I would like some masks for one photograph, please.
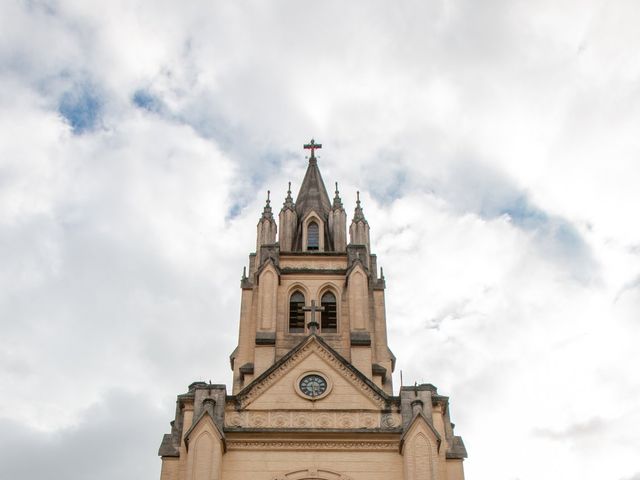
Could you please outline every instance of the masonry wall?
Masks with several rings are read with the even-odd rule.
[[[265,451],[255,450],[236,450],[232,447],[223,458],[223,480],[258,480],[322,478],[330,480],[349,477],[355,480],[386,480],[401,479],[403,470],[402,459],[398,451],[393,449],[383,450],[326,451],[303,448],[288,450]],[[297,476],[295,472],[300,472],[301,476]]]

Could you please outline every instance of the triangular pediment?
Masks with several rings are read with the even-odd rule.
[[[211,416],[205,409],[195,420],[191,426],[184,435],[184,438],[187,450],[192,439],[198,437],[201,433],[206,432],[210,433],[213,438],[217,438],[217,441],[221,442],[224,449],[225,441],[224,433],[220,429]]]
[[[437,446],[437,451],[439,452],[442,440],[440,435],[432,424],[423,413],[420,412],[415,415],[407,427],[400,441],[401,447],[401,453],[404,449],[405,444],[417,435],[423,435],[431,440],[431,442]]]
[[[316,335],[311,335],[241,391],[235,398],[240,409],[255,410],[293,409],[298,410],[314,409],[333,410],[381,410],[388,406],[390,399],[384,392]],[[313,400],[303,394],[298,387],[301,379],[305,376],[314,373],[322,375],[328,381],[327,394]]]
[[[269,256],[259,268],[256,272],[256,278],[258,278],[258,283],[262,274],[265,270],[269,270],[275,273],[278,279],[278,284],[280,281],[280,269],[272,256]]]
[[[368,284],[369,278],[366,268],[361,259],[359,255],[351,266],[347,269],[346,276],[346,284],[348,285],[352,277],[358,274],[362,274],[366,278]]]

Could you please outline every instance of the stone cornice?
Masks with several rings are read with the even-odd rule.
[[[322,450],[326,451],[328,450],[343,451],[347,450],[376,451],[398,451],[399,445],[399,441],[355,441],[351,440],[341,441],[317,440],[227,440],[227,450],[306,450],[313,451]]]

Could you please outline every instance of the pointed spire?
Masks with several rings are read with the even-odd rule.
[[[333,200],[333,208],[334,210],[343,208],[343,205],[341,199],[339,195],[338,182],[335,182],[335,186],[336,188],[335,192],[335,196]]]
[[[312,150],[312,155],[309,159],[309,164],[296,199],[296,212],[299,218],[303,218],[309,211],[313,210],[320,215],[326,218],[331,210],[331,203],[317,164],[317,160],[313,153],[315,149],[321,148],[321,144],[317,144],[313,141],[304,147]]]
[[[262,217],[263,219],[267,219],[269,220],[273,219],[272,209],[270,205],[270,190],[268,190],[267,193],[267,197],[265,206],[263,210]]]
[[[286,195],[285,201],[283,204],[283,209],[289,209],[294,210],[295,208],[295,204],[291,195],[291,183],[289,180],[288,184],[287,197]]]
[[[360,195],[359,191],[357,191],[357,198],[356,205],[354,213],[353,222],[364,221],[366,224],[366,220],[361,206]]]

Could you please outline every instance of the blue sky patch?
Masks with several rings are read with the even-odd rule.
[[[152,112],[160,112],[163,106],[162,102],[159,98],[148,91],[149,90],[139,89],[134,94],[132,98],[133,103],[138,107],[146,110]]]
[[[442,181],[432,180],[422,188],[432,188],[437,195],[443,198],[459,213],[472,212],[487,220],[503,217],[508,217],[511,224],[532,236],[537,246],[548,259],[563,266],[573,277],[581,282],[589,282],[597,276],[599,268],[589,247],[578,228],[567,219],[544,210],[534,204],[527,193],[517,186],[513,180],[483,162],[476,160],[463,159],[454,163]]]
[[[232,205],[227,212],[226,217],[225,215],[225,220],[230,220],[235,218],[240,215],[241,212],[244,206],[241,203],[237,202],[233,204]]]
[[[532,206],[524,195],[516,196],[510,203],[499,208],[497,214],[500,215],[508,215],[514,224],[526,229],[534,228],[537,226],[546,224],[549,220],[548,214],[536,207]],[[488,212],[482,212],[484,216],[494,216],[492,215],[488,215]]]
[[[75,134],[81,134],[94,128],[98,122],[102,109],[102,102],[98,94],[87,84],[78,85],[75,89],[65,92],[61,97],[58,108],[59,113],[64,117],[71,126]]]
[[[583,282],[589,282],[598,269],[589,247],[576,227],[569,221],[561,217],[548,214],[542,210],[532,205],[525,196],[521,195],[515,198],[508,204],[499,209],[498,213],[502,215],[508,215],[512,223],[523,230],[531,232],[537,240],[538,246],[544,250],[549,257],[561,262],[569,267],[575,278]]]
[[[231,187],[231,196],[235,199],[225,216],[225,220],[231,220],[237,217],[242,211],[254,198],[257,190],[263,192],[259,194],[264,202],[267,190],[271,190],[272,206],[278,207],[285,199],[288,178],[284,176],[281,183],[274,185],[266,184],[267,179],[275,172],[282,170],[285,162],[290,159],[295,157],[295,153],[288,151],[282,151],[268,150],[261,154],[253,146],[242,146],[233,150],[225,152],[229,157],[237,161],[241,166],[238,177],[245,180]],[[294,190],[293,195],[297,195]]]
[[[366,171],[365,183],[370,194],[376,201],[383,205],[392,203],[395,200],[402,197],[406,188],[410,186],[407,171],[402,162],[402,152],[391,150],[383,150],[376,155],[376,163],[382,166],[383,170],[371,169]]]

